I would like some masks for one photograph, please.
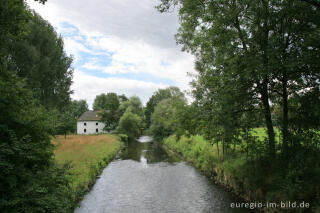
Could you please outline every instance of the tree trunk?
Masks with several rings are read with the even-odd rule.
[[[287,73],[285,69],[283,73],[282,84],[282,91],[283,107],[283,111],[282,120],[283,118],[282,127],[282,133],[283,137],[282,142],[282,153],[286,156],[288,153],[288,134],[289,136],[288,129],[288,101],[287,82]]]
[[[218,139],[216,143],[218,155],[218,160],[219,162],[219,157],[220,159],[219,154],[219,141]]]
[[[261,97],[264,109],[265,120],[267,128],[267,131],[269,143],[269,153],[270,157],[274,157],[275,155],[275,136],[272,122],[271,113],[269,102],[268,89],[267,85],[267,81],[266,81],[261,85],[263,86],[261,94]]]
[[[269,142],[269,155],[272,159],[275,155],[275,136],[272,121],[271,112],[269,102],[269,98],[268,85],[269,81],[268,77],[269,71],[269,58],[268,54],[269,42],[269,25],[268,20],[269,19],[265,18],[263,22],[263,26],[262,29],[263,33],[261,43],[261,48],[263,51],[262,57],[264,68],[264,75],[263,80],[261,84],[262,88],[261,89],[261,97],[264,109],[265,119],[267,130]],[[264,11],[266,18],[270,16],[268,2],[264,1],[262,1],[264,7]]]
[[[222,143],[222,163],[224,161],[225,147],[225,137],[223,134]]]
[[[246,151],[246,155],[247,153],[246,158],[248,158],[249,152],[249,148],[248,135],[248,130],[246,130],[246,144],[247,142]]]

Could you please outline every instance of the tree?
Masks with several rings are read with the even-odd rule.
[[[260,94],[261,100],[261,104],[265,111],[265,115],[266,125],[268,130],[270,155],[274,155],[275,149],[274,132],[271,117],[268,88],[269,80],[269,73],[265,66],[261,66],[256,61],[263,63],[265,55],[258,55],[256,48],[265,48],[258,44],[252,45],[254,54],[248,51],[249,33],[253,35],[263,35],[263,29],[258,28],[261,32],[247,32],[241,29],[254,29],[246,24],[251,20],[241,20],[240,12],[246,13],[245,7],[252,9],[251,14],[257,13],[255,10],[257,3],[253,3],[248,7],[249,2],[215,1],[199,4],[193,1],[163,1],[158,7],[160,11],[165,11],[173,4],[177,4],[180,8],[181,26],[177,35],[177,39],[178,43],[183,44],[183,49],[191,52],[197,56],[196,66],[202,83],[208,81],[205,85],[203,91],[207,91],[217,97],[220,91],[232,91],[234,95],[238,91],[227,88],[234,79],[240,79],[247,83],[245,91],[251,92],[250,88],[255,88],[254,84],[258,85],[256,92]],[[215,86],[207,89],[212,79],[218,82],[221,87]],[[248,58],[254,58],[245,61],[251,62],[245,65],[243,58],[245,56]],[[214,106],[217,100],[210,97],[211,105]],[[267,43],[262,36],[257,42]],[[201,99],[208,98],[207,95],[197,97]],[[261,20],[257,20],[258,24],[264,21],[262,16]],[[258,96],[253,93],[252,99]],[[243,94],[243,98],[251,94]],[[256,42],[255,38],[251,41]],[[245,69],[251,67],[254,69]],[[250,64],[253,62],[257,64]]]
[[[89,110],[88,108],[88,104],[87,103],[85,100],[75,100],[71,101],[71,107],[70,105],[72,113],[72,114],[75,119],[77,119],[85,112]]]
[[[6,67],[11,60],[10,56],[10,49],[7,43],[15,41],[22,38],[22,35],[26,28],[26,26],[29,16],[28,10],[25,10],[25,2],[18,0],[6,0],[1,2],[0,11],[0,45],[0,66],[1,72],[8,68]]]
[[[178,87],[177,87],[172,86],[165,89],[160,89],[158,90],[151,96],[146,105],[145,113],[146,127],[147,128],[149,128],[151,123],[151,117],[157,104],[163,100],[168,98],[175,97],[179,98],[183,97],[184,99],[184,94],[180,91]]]
[[[198,73],[203,82],[209,82],[204,86],[204,90],[213,93],[221,91],[218,87],[213,91],[209,90],[210,81],[214,78],[221,79],[223,89],[243,97],[251,97],[251,102],[244,101],[243,104],[248,103],[246,111],[250,109],[253,102],[257,100],[263,111],[268,135],[268,146],[269,156],[275,156],[275,137],[271,114],[270,100],[281,102],[283,109],[282,122],[283,146],[283,152],[286,152],[289,133],[288,128],[288,96],[304,88],[313,87],[319,84],[317,71],[319,66],[318,61],[311,59],[319,56],[318,40],[314,39],[320,35],[318,30],[319,22],[319,10],[310,4],[300,1],[274,1],[268,0],[258,1],[239,1],[235,0],[225,1],[198,1],[162,0],[158,8],[162,12],[167,11],[173,6],[177,6],[181,24],[176,37],[178,43],[183,45],[183,49],[192,53],[196,56]],[[231,90],[235,81],[241,90]],[[215,74],[209,78],[205,78],[210,72]],[[212,106],[216,100],[211,98]],[[202,99],[208,98],[203,95]]]
[[[118,95],[118,99],[120,103],[121,105],[121,103],[129,100],[123,93],[122,95]]]
[[[313,211],[317,211],[319,205],[318,186],[313,178],[319,171],[319,147],[318,118],[320,78],[319,71],[320,41],[320,17],[318,1],[282,0],[263,0],[259,1],[239,0],[213,0],[209,1],[187,0],[162,0],[158,8],[162,12],[176,7],[179,13],[180,27],[176,36],[177,42],[183,45],[183,50],[188,51],[195,56],[197,73],[193,83],[195,102],[199,109],[206,136],[213,141],[221,141],[224,152],[228,151],[231,144],[241,140],[246,143],[247,157],[249,152],[248,148],[252,148],[251,152],[259,153],[243,164],[236,173],[243,171],[247,174],[253,172],[251,177],[255,182],[248,181],[250,188],[258,181],[264,192],[273,191],[272,187],[266,187],[272,176],[284,181],[279,182],[280,193],[274,193],[266,194],[265,199],[280,199],[274,194],[281,194],[285,197],[292,200],[309,200]],[[255,137],[250,136],[250,130],[253,126],[252,118],[264,114],[264,125],[267,129],[268,139],[257,144]],[[277,144],[275,139],[274,120],[271,113],[274,108],[274,114],[279,114],[281,136]],[[302,189],[307,189],[303,196],[299,193]]]
[[[129,140],[133,140],[140,136],[141,132],[140,128],[141,128],[142,123],[142,119],[136,114],[131,111],[131,108],[127,108],[126,110],[120,119],[119,124],[119,125],[116,130],[116,132],[123,134],[125,134],[128,136]]]
[[[105,124],[105,130],[110,131],[115,129],[118,124],[119,120],[120,117],[118,112],[119,106],[120,105],[118,97],[116,93],[108,93],[106,94],[102,94],[96,97],[93,108],[96,110],[101,110],[100,115],[101,113],[101,119]]]
[[[102,94],[96,96],[93,104],[93,110],[97,110],[96,111],[104,109],[106,105],[106,94],[102,93]]]
[[[63,113],[59,113],[57,120],[56,129],[55,135],[56,134],[63,134],[65,137],[66,138],[67,133],[74,132],[76,132],[76,121],[77,121],[74,116],[72,112],[70,111],[66,111]]]
[[[143,110],[142,103],[139,97],[135,96],[133,96],[127,101],[122,102],[122,103],[119,108],[119,114],[122,115],[129,107],[131,111],[131,112],[138,115],[138,116],[143,117]]]
[[[119,101],[118,97],[116,93],[109,93],[105,94],[103,93],[101,94],[96,96],[96,97],[93,104],[93,109],[97,111],[100,110],[109,110],[114,111],[118,109],[120,104]]]
[[[62,37],[58,36],[51,24],[44,20],[37,14],[33,12],[30,19],[27,23],[28,30],[23,38],[23,39],[7,43],[10,50],[11,60],[9,64],[9,69],[13,70],[22,78],[26,79],[27,87],[33,90],[34,93],[43,105],[50,109],[58,108],[60,112],[61,110],[70,103],[70,95],[72,92],[70,88],[72,81],[73,70],[71,66],[72,58],[66,55]]]
[[[70,105],[66,106],[63,112],[58,111],[57,109],[51,110],[50,109],[49,118],[50,122],[52,125],[52,130],[51,134],[53,135],[57,135],[62,134],[66,136],[69,133],[76,133],[77,127],[77,120],[84,112],[88,111],[88,105],[85,100],[73,100]]]
[[[309,91],[300,92],[300,94],[296,94],[292,96],[288,99],[288,107],[289,111],[288,115],[288,119],[290,126],[288,127],[292,130],[311,130],[320,129],[320,119],[319,121],[320,113],[320,90],[316,88]],[[281,124],[283,119],[282,114],[283,116],[282,108],[280,104],[276,104],[274,111],[274,116],[277,122]]]
[[[66,167],[57,166],[53,157],[53,148],[50,137],[51,127],[47,110],[39,104],[38,100],[34,99],[33,95],[30,90],[24,87],[24,82],[9,71],[2,71],[0,77],[0,109],[2,113],[0,117],[0,169],[1,173],[0,178],[0,212],[19,212],[69,212],[73,206],[73,201],[71,197],[71,191],[68,180],[66,176]]]
[[[143,125],[142,121],[143,115],[143,111],[142,104],[140,98],[136,96],[132,96],[129,100],[125,101],[122,102],[119,108],[117,113],[120,118],[118,127],[117,127],[116,131],[119,132],[127,134],[127,133],[130,135],[128,135],[131,140],[135,138],[141,134],[141,128],[142,130],[144,125]],[[130,129],[126,130],[124,129],[126,125]],[[138,128],[135,131],[134,128]]]
[[[50,134],[52,131],[52,126],[49,121],[49,113],[39,102],[34,96],[33,92],[20,77],[16,75],[18,69],[12,69],[15,62],[14,53],[11,45],[21,41],[25,38],[28,27],[28,22],[32,18],[32,14],[26,9],[25,1],[17,0],[2,0],[0,6],[0,97],[0,108],[1,112],[0,121],[0,169],[1,173],[0,178],[0,211],[9,213],[20,212],[70,212],[74,206],[71,194],[71,190],[68,177],[68,166],[60,166],[56,164],[53,158],[53,148],[50,138]],[[40,1],[44,4],[45,0]]]
[[[181,124],[179,123],[181,114],[177,112],[182,111],[183,111],[185,105],[185,101],[183,99],[177,98],[170,98],[162,100],[160,103],[159,102],[155,108],[154,112],[151,117],[151,123],[150,130],[152,134],[156,139],[160,140],[171,135],[172,134],[179,131],[181,128]]]
[[[220,140],[222,143],[222,159],[224,159],[225,152],[229,147],[233,141],[235,142],[239,136],[242,121],[244,123],[246,122],[243,120],[245,112],[250,112],[252,115],[256,109],[257,101],[251,98],[254,94],[250,94],[250,88],[245,84],[243,84],[242,78],[234,78],[234,68],[225,66],[223,70],[218,68],[209,71],[205,64],[199,62],[195,65],[201,74],[197,78],[192,84],[194,89],[193,94],[195,98],[195,104],[199,112],[199,118],[205,122],[201,127],[204,136],[209,140],[214,140],[217,144]]]
[[[176,122],[175,133],[178,138],[183,135],[189,136],[192,135],[201,134],[202,132],[202,121],[200,115],[200,111],[198,107],[197,107],[195,103],[189,104],[189,105],[185,103],[184,104],[180,104],[177,108],[177,110],[175,116]]]
[[[105,110],[109,110],[113,112],[116,112],[118,110],[119,106],[119,101],[118,97],[116,93],[107,93],[106,98],[105,108],[102,109]]]

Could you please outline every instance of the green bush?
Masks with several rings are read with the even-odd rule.
[[[140,136],[141,134],[142,120],[138,115],[133,113],[129,107],[125,112],[121,118],[120,117],[119,125],[116,130],[116,132],[121,134],[125,134],[127,135],[129,140],[133,140]]]
[[[126,142],[124,143],[128,142],[128,136],[125,134],[117,134],[122,142]]]
[[[161,141],[162,139],[167,137],[176,132],[178,127],[179,127],[180,123],[178,119],[178,111],[183,109],[184,103],[184,99],[171,98],[169,99],[165,99],[158,103],[154,109],[154,112],[152,113],[150,131],[153,137],[157,140]]]
[[[69,212],[72,208],[74,203],[71,196],[71,190],[68,178],[68,166],[59,166],[54,162],[53,155],[53,147],[51,143],[50,136],[51,126],[48,118],[49,116],[46,110],[38,104],[31,94],[29,90],[23,88],[23,83],[15,76],[9,73],[1,73],[0,78],[0,109],[1,113],[0,120],[0,169],[1,173],[0,178],[0,212],[13,213],[36,212],[54,212],[58,213]]]

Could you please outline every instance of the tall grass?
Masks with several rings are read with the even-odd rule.
[[[72,166],[72,173],[71,177],[72,188],[74,192],[75,199],[79,199],[85,192],[89,190],[90,186],[94,183],[97,176],[101,171],[114,157],[117,153],[123,146],[123,144],[118,136],[106,134],[101,135],[68,135],[65,140],[64,136],[58,136],[52,139],[52,143],[56,145],[55,154],[55,158],[57,162],[62,164],[70,162]]]
[[[312,210],[320,212],[320,197],[317,188],[314,184],[318,182],[312,177],[319,177],[320,171],[316,160],[318,155],[314,150],[309,150],[310,155],[300,155],[303,156],[308,156],[308,159],[302,159],[289,165],[294,165],[294,169],[283,169],[282,164],[282,159],[280,155],[276,155],[274,159],[262,156],[258,157],[248,157],[246,151],[239,146],[235,147],[234,152],[229,151],[222,162],[222,144],[218,142],[219,150],[219,157],[216,143],[212,143],[199,135],[189,136],[191,137],[182,136],[178,139],[174,134],[164,140],[164,144],[171,149],[181,154],[184,158],[209,176],[214,178],[215,181],[229,188],[237,194],[247,200],[276,201],[290,200],[293,201],[305,201],[313,204]],[[255,143],[262,143],[267,136],[266,132],[264,128],[258,128],[253,130],[252,134],[256,137]],[[277,136],[277,144],[280,144],[279,139],[279,129],[274,129]],[[309,149],[301,149],[300,152],[307,152]],[[298,209],[293,209],[292,212],[294,212]],[[300,210],[296,212],[301,212],[304,210]],[[312,159],[314,167],[312,166]]]

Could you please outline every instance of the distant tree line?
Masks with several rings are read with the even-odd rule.
[[[114,132],[127,135],[131,141],[137,138],[142,134],[152,134],[154,138],[160,140],[171,135],[172,134],[177,131],[183,134],[181,125],[187,125],[187,123],[191,122],[192,118],[188,119],[184,117],[185,111],[189,109],[187,103],[184,93],[180,91],[178,87],[171,86],[167,88],[157,90],[150,98],[144,108],[139,97],[135,96],[128,98],[124,95],[118,95],[112,92],[104,94],[97,95],[93,104],[93,109],[100,113],[102,122],[104,122],[106,131],[110,132]]]

